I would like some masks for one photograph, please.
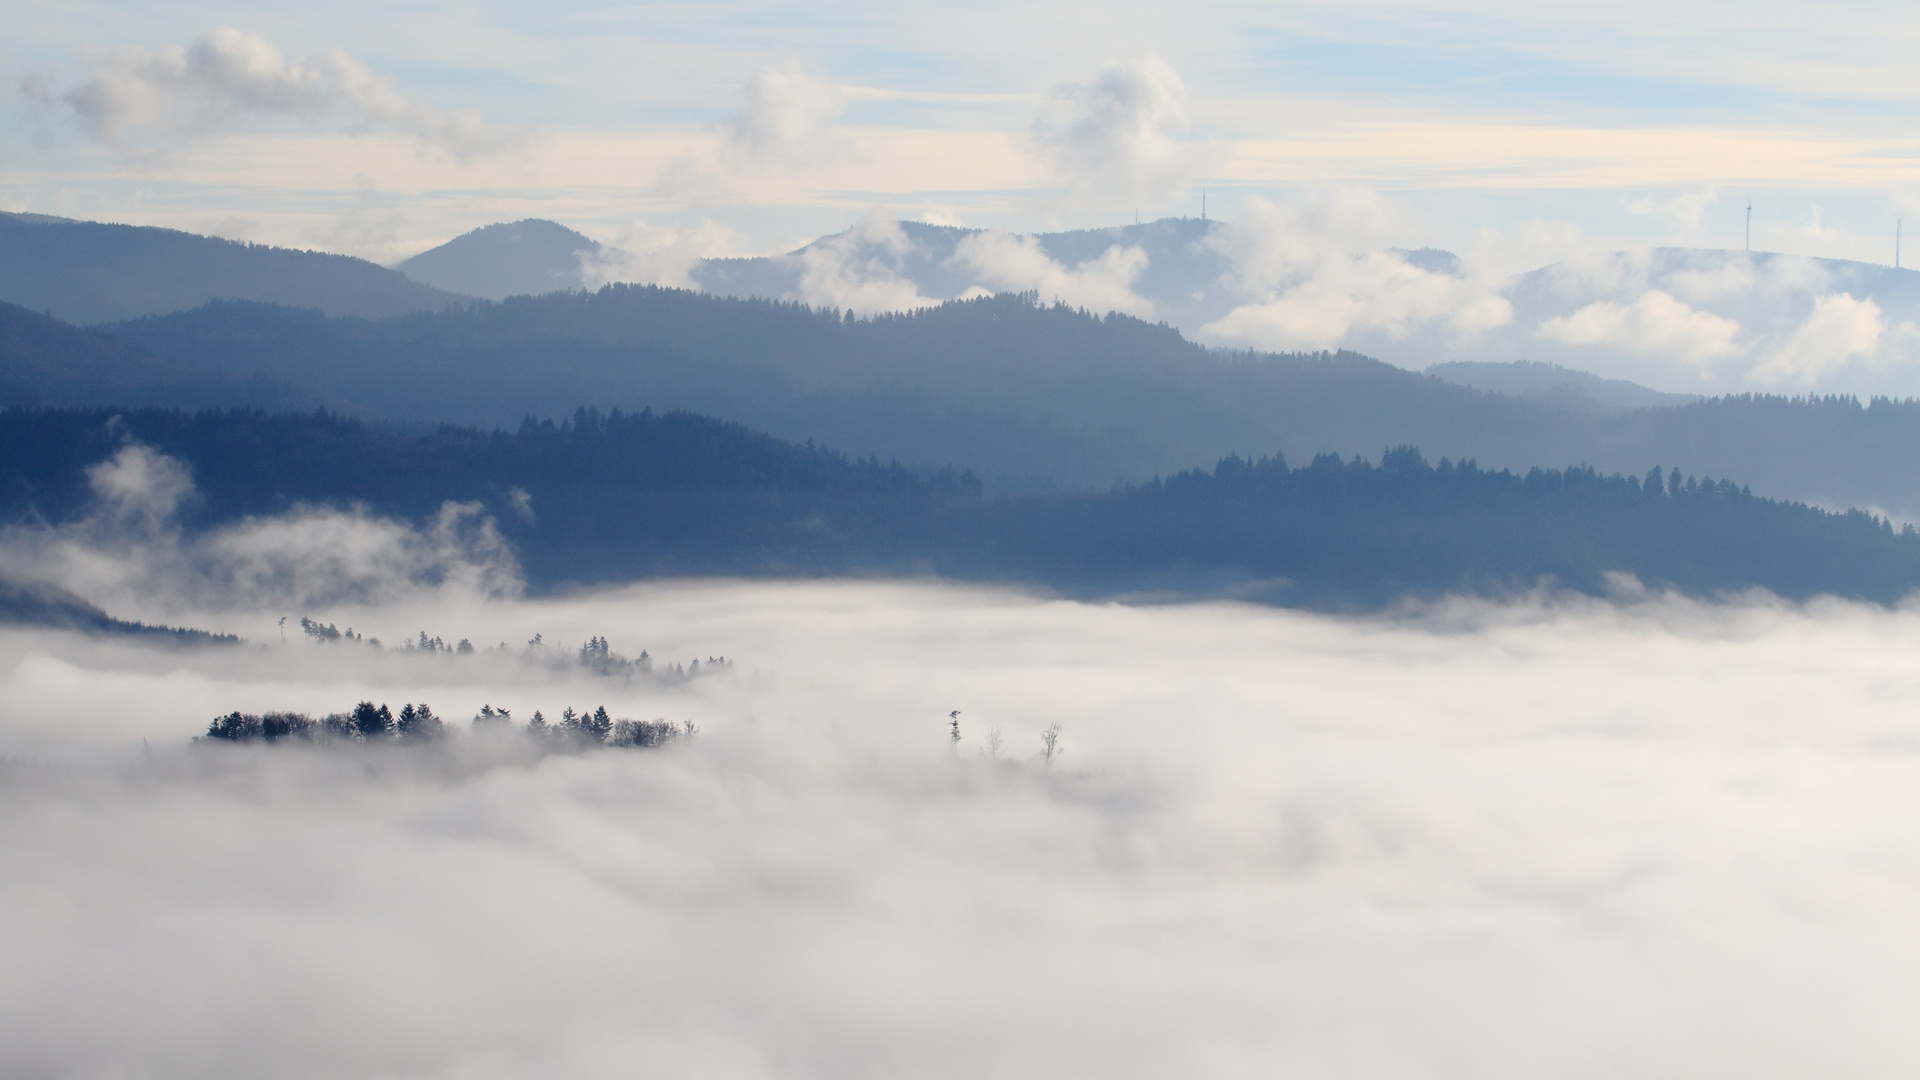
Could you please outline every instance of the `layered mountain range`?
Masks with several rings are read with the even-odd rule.
[[[1877,396],[1677,393],[1541,360],[1439,359],[1422,373],[1348,350],[1274,351],[1204,345],[1168,321],[1051,297],[1041,288],[989,290],[978,276],[995,250],[1088,276],[1118,272],[1129,296],[1171,296],[1227,259],[1219,224],[1181,220],[1036,238],[880,223],[772,260],[708,260],[682,268],[702,289],[620,284],[576,288],[624,254],[548,222],[486,228],[402,265],[431,284],[358,260],[140,229],[17,216],[2,222],[59,272],[35,277],[16,248],[0,306],[0,405],[46,407],[260,409],[237,416],[352,415],[412,439],[448,424],[523,434],[527,417],[578,416],[581,405],[634,417],[702,414],[811,451],[827,446],[897,482],[955,484],[988,500],[978,513],[922,500],[847,509],[850,549],[790,531],[802,520],[835,520],[784,495],[754,496],[746,534],[801,547],[735,550],[737,568],[898,571],[918,565],[951,575],[1022,576],[1064,587],[1084,562],[1092,592],[1165,584],[1176,565],[1195,564],[1200,580],[1251,581],[1270,571],[1296,582],[1272,596],[1321,604],[1461,581],[1521,583],[1540,573],[1598,588],[1609,566],[1714,589],[1749,581],[1792,591],[1833,587],[1763,560],[1729,579],[1703,569],[1716,558],[1755,559],[1739,529],[1830,528],[1770,507],[1792,501],[1855,514],[1889,537],[1876,514],[1920,517],[1920,402]],[[661,512],[689,529],[738,499],[624,494],[616,456],[609,489],[541,481],[578,529],[520,537],[548,582],[636,573],[727,571],[662,546],[631,514]],[[1296,576],[1322,563],[1272,562],[1253,538],[1308,513],[1325,554],[1358,543],[1341,514],[1395,491],[1374,526],[1454,536],[1444,573],[1338,562],[1341,585],[1317,594]],[[499,502],[502,492],[532,489],[484,461],[394,509],[412,515],[439,497]],[[873,295],[903,288],[916,300],[898,312],[800,301],[834,272]],[[332,427],[277,426],[287,468],[357,450]],[[1672,536],[1679,548],[1640,548],[1628,529],[1585,563],[1573,538],[1600,529],[1610,514]],[[376,469],[300,493],[264,477],[280,497],[372,502]],[[1467,540],[1477,529],[1518,529],[1559,553],[1509,547],[1489,563]],[[15,513],[47,515],[50,478],[28,470],[9,480]],[[1470,278],[1457,259],[1432,251],[1389,253],[1421,274]],[[1103,514],[1138,540],[1092,562]],[[85,446],[126,436],[108,412],[88,421]],[[1143,528],[1160,513],[1191,513],[1200,532]],[[834,258],[884,248],[887,276]],[[664,459],[712,472],[696,447],[665,448]],[[1114,237],[1158,244],[1158,256],[1129,257]],[[1587,523],[1567,534],[1551,521],[1563,503]],[[1515,279],[1508,292],[1547,291],[1549,275]],[[1726,550],[1673,557],[1711,535]],[[1689,515],[1721,498],[1710,529]],[[1084,535],[1079,556],[1046,538]],[[1119,501],[1083,501],[1108,490],[1139,492]],[[1204,289],[1187,294],[1189,313],[1211,302]],[[1541,471],[1546,487],[1505,488]]]

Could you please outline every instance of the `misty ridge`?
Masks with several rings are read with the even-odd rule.
[[[16,410],[0,413],[0,506],[17,522],[0,539],[0,573],[139,604],[150,590],[259,605],[379,601],[389,589],[460,588],[486,597],[557,593],[584,585],[673,577],[934,577],[1025,587],[1071,596],[1169,600],[1222,596],[1331,610],[1366,610],[1454,592],[1509,596],[1545,587],[1608,596],[1630,586],[1713,596],[1758,588],[1795,600],[1825,594],[1895,604],[1920,583],[1920,533],[1859,510],[1839,514],[1760,497],[1730,481],[1654,467],[1643,478],[1574,468],[1508,473],[1393,446],[1376,463],[1324,454],[1296,466],[1280,455],[1240,458],[1098,493],[983,498],[973,474],[947,467],[928,476],[872,457],[860,461],[697,415],[581,411],[559,422],[526,420],[514,431],[447,427],[422,436],[319,413]]]
[[[216,301],[220,297],[260,297],[210,282],[201,294],[212,306],[158,305],[148,318],[81,331],[15,306],[0,311],[0,404],[332,408],[373,418],[510,426],[527,414],[562,415],[584,402],[606,409],[687,409],[925,469],[964,461],[994,493],[1096,487],[1168,474],[1236,453],[1377,454],[1381,447],[1412,442],[1430,454],[1517,470],[1567,463],[1636,474],[1657,461],[1736,480],[1770,496],[1906,516],[1920,513],[1920,421],[1911,400],[1846,394],[1742,391],[1698,400],[1530,361],[1462,359],[1436,347],[1423,362],[1440,381],[1351,352],[1280,353],[1199,347],[1172,327],[1123,313],[1142,309],[1090,292],[1064,304],[1040,289],[938,302],[857,317],[810,294],[744,288],[736,293],[804,297],[796,301],[726,300],[710,293],[628,286],[489,302],[427,303],[371,321],[297,289],[267,299],[295,310]],[[1527,274],[1516,287],[1574,328],[1646,322],[1639,296],[1748,296],[1769,312],[1806,290],[1851,288],[1892,302],[1910,273],[1885,280],[1774,256],[1721,266],[1697,252],[1595,258]],[[865,225],[819,249],[948,265],[959,245],[985,236],[931,226],[907,228],[905,248]],[[1142,274],[1175,273],[1186,258],[1224,226],[1172,219],[1138,229],[1167,232]],[[480,230],[518,252],[573,250],[578,234],[526,222]],[[1032,238],[1050,259],[1095,259],[1107,230]],[[1847,340],[1796,336],[1794,364],[1849,357]],[[1444,252],[1394,255],[1424,275],[1463,272]],[[466,252],[456,242],[433,256],[456,266],[492,265],[501,256]],[[1855,311],[1834,299],[1823,316],[1838,334]],[[14,224],[38,237],[62,236],[58,223]],[[125,271],[157,276],[158,255]],[[1896,344],[1905,332],[1889,323],[1882,337]]]
[[[526,414],[563,415],[583,403],[627,409],[682,409],[723,417],[788,439],[807,439],[924,468],[963,462],[998,492],[1100,486],[1178,471],[1234,453],[1358,454],[1409,441],[1433,454],[1515,469],[1568,462],[1637,473],[1659,460],[1698,473],[1737,477],[1764,493],[1840,509],[1857,506],[1904,513],[1920,507],[1920,406],[1906,400],[1740,394],[1674,407],[1571,411],[1546,400],[1482,392],[1349,353],[1280,354],[1216,351],[1191,343],[1170,327],[1008,295],[953,302],[908,313],[861,317],[778,302],[726,299],[652,287],[611,286],[594,293],[564,293],[370,322],[257,305],[225,304],[103,328],[110,336],[166,362],[196,366],[214,376],[295,385],[366,415],[418,421],[514,425]]]
[[[1777,392],[1912,395],[1920,314],[1920,276],[1886,265],[1757,251],[1662,246],[1575,255],[1541,265],[1501,253],[1525,238],[1488,233],[1467,253],[1390,246],[1381,226],[1395,214],[1391,199],[1350,192],[1287,206],[1248,197],[1231,220],[1175,218],[1103,228],[1020,234],[869,216],[850,228],[782,254],[749,258],[697,258],[684,229],[629,230],[608,246],[552,222],[532,220],[474,230],[398,266],[420,280],[494,299],[621,282],[673,285],[720,295],[792,301],[864,314],[906,310],[993,293],[1033,291],[1044,300],[1169,323],[1193,341],[1265,351],[1321,350],[1360,352],[1410,369],[1548,361],[1682,393]],[[1598,406],[1590,384],[1561,398],[1577,410]]]

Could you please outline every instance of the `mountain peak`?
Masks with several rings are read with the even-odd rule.
[[[526,219],[516,222],[491,224],[471,231],[397,264],[395,268],[414,280],[446,290],[499,300],[514,295],[538,295],[582,286],[580,255],[599,251],[600,245],[581,233],[550,220]]]

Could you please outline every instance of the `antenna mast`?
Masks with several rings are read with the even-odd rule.
[[[1746,219],[1745,250],[1750,252],[1751,248],[1751,226],[1752,206],[1750,198],[1746,208]]]

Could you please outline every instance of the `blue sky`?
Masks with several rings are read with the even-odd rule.
[[[1755,246],[1801,254],[1885,260],[1895,215],[1920,208],[1920,88],[1906,72],[1920,38],[1920,14],[1888,5],[1370,3],[1275,5],[753,3],[395,4],[79,3],[14,0],[0,47],[0,207],[201,230],[393,260],[495,219],[548,216],[604,239],[638,226],[700,227],[718,254],[772,250],[845,227],[871,212],[1020,230],[1096,225],[1197,210],[1202,185],[1220,217],[1250,193],[1279,203],[1368,190],[1400,208],[1397,243],[1468,249],[1491,233],[1552,232],[1561,247],[1588,250],[1659,243],[1737,246],[1746,200],[1756,203]],[[247,83],[191,67],[192,48],[213,39],[232,57],[278,56],[280,84]],[[78,110],[88,88],[113,90],[111,107]]]

